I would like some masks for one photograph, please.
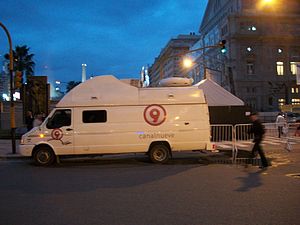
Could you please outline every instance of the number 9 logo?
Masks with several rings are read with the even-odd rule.
[[[161,124],[165,121],[166,117],[166,110],[160,105],[153,104],[146,107],[144,111],[144,118],[147,123],[153,126],[157,126]]]
[[[61,129],[57,128],[55,129],[53,129],[51,133],[52,138],[55,140],[61,140],[63,136],[63,131]]]

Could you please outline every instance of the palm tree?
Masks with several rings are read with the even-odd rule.
[[[29,77],[34,75],[34,69],[35,63],[33,60],[33,58],[34,54],[29,54],[29,52],[30,48],[25,45],[21,46],[16,46],[14,51],[13,49],[14,68],[15,71],[20,71],[23,73],[25,73],[26,79]],[[9,54],[6,54],[4,58],[9,59]]]

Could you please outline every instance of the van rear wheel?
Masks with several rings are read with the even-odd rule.
[[[152,146],[149,152],[149,156],[151,161],[154,163],[166,163],[169,159],[170,155],[169,153],[169,149],[166,145],[162,144],[156,144]]]
[[[33,158],[36,165],[41,166],[48,166],[53,164],[55,160],[55,155],[52,149],[48,146],[38,146],[33,155]]]

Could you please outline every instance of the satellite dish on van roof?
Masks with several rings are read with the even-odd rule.
[[[170,77],[168,78],[163,79],[159,82],[159,86],[162,87],[178,87],[191,86],[193,82],[193,80],[192,78],[176,77]]]

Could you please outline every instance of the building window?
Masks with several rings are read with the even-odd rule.
[[[256,87],[246,87],[246,92],[249,93],[256,93]]]
[[[291,89],[291,93],[295,94],[299,93],[299,88],[298,87],[294,87],[292,88]]]
[[[247,63],[247,75],[253,75],[254,73],[254,63]]]
[[[214,8],[214,12],[215,12],[219,9],[220,5],[220,0],[217,0],[215,3]]]
[[[251,25],[253,26],[248,26],[247,30],[248,28],[248,32],[249,31],[255,32],[257,30],[256,26],[255,26]]]
[[[240,28],[242,31],[255,32],[257,31],[257,27],[255,23],[252,21],[244,21],[240,23]]]
[[[285,99],[278,99],[278,105],[280,106],[285,105]]]
[[[300,99],[299,98],[297,99],[292,99],[292,105],[300,105]]]
[[[228,26],[226,25],[222,27],[221,32],[222,37],[223,36],[227,34],[228,30]]]
[[[290,62],[290,69],[292,74],[295,75],[296,75],[297,71],[297,63],[295,62]]]
[[[283,62],[279,62],[281,61],[277,62],[276,61],[277,67],[277,75],[281,75],[279,76],[284,75],[284,66]]]
[[[254,110],[258,109],[257,108],[256,99],[247,99],[246,101],[246,105],[250,107]]]

